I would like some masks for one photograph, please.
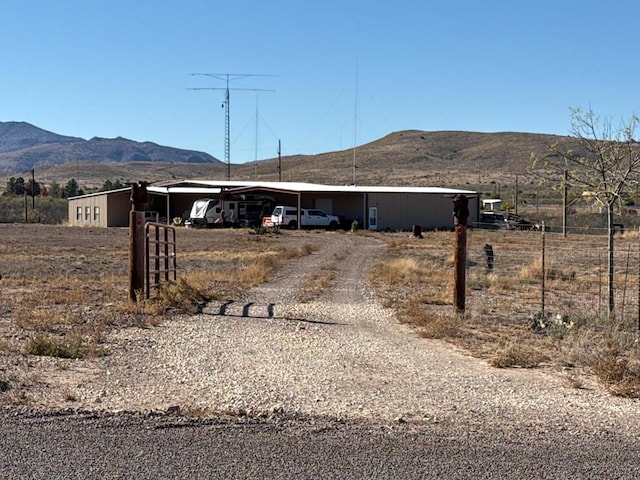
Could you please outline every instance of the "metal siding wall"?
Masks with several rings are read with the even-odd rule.
[[[378,230],[388,229],[408,231],[415,225],[419,225],[426,230],[451,228],[453,224],[452,215],[452,198],[444,197],[440,194],[402,193],[370,193],[369,198],[369,206],[378,207]],[[475,203],[470,202],[470,210],[473,210]]]
[[[78,206],[82,206],[82,200],[68,200],[68,224],[71,226],[80,226],[82,225],[81,221],[76,221],[76,210]]]
[[[68,201],[68,222],[70,226],[92,226],[105,227],[107,220],[107,194],[100,195],[75,199]],[[94,220],[95,210],[97,206],[99,209],[99,218],[97,222]],[[77,208],[81,207],[81,217],[79,221],[77,218]],[[89,219],[86,218],[86,209],[89,208]]]
[[[310,201],[316,205],[318,200],[325,199],[325,200],[330,199],[333,205],[332,210],[327,212],[336,215],[342,216],[349,222],[357,218],[362,226],[362,212],[364,200],[364,194],[356,193],[353,194],[339,194],[329,195],[325,194],[321,197],[303,197],[305,201]]]
[[[121,194],[107,195],[107,226],[112,227],[125,227],[129,225],[129,212],[131,208],[130,200],[130,195],[127,191]]]
[[[329,214],[334,214],[334,205],[333,198],[325,196],[326,197],[316,198],[314,200],[314,208],[322,210]]]
[[[438,195],[431,195],[432,215],[430,229],[449,229],[453,227],[453,197],[449,198]]]
[[[108,195],[99,195],[101,196],[95,197],[96,201],[92,208],[92,218],[91,220],[93,225],[103,227],[108,227]],[[94,220],[93,213],[94,215],[94,209],[96,206],[100,209],[99,212],[99,219],[97,223]]]
[[[334,200],[334,214],[344,216],[345,219],[350,222],[357,219],[361,229],[364,224],[364,218],[361,216],[364,208],[364,194],[343,194],[345,195],[336,196]]]
[[[393,193],[373,193],[369,195],[369,207],[377,207],[377,217],[378,230],[392,229],[393,230],[398,229],[402,221],[397,217],[402,214],[402,207],[400,195]]]

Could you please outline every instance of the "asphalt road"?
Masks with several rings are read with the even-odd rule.
[[[221,420],[196,421],[164,416],[73,414],[36,414],[7,409],[0,412],[0,478],[5,479],[380,479],[537,479],[541,478],[602,479],[631,479],[640,477],[640,452],[638,440],[618,435],[614,432],[592,434],[582,431],[538,427],[525,430],[501,426],[425,424],[383,426],[308,419],[252,422]]]

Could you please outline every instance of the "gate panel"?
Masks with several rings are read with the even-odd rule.
[[[151,288],[159,289],[162,282],[176,281],[177,276],[176,255],[176,241],[175,228],[163,224],[149,222],[145,224],[145,236],[146,240],[145,257],[145,292],[146,298],[150,298]]]

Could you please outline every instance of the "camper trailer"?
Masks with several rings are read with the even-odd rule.
[[[189,218],[185,221],[185,225],[189,227],[209,228],[226,226],[239,227],[260,225],[264,209],[263,202],[259,200],[226,200],[222,201],[215,199],[206,198],[194,201],[189,214]]]

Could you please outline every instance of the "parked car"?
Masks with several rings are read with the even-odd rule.
[[[489,212],[481,212],[479,221],[474,225],[478,228],[493,229],[505,229],[509,227],[508,223],[506,219],[503,215],[499,213]]]
[[[332,229],[337,229],[340,225],[340,218],[334,215],[328,214],[322,210],[318,209],[303,209],[300,209],[300,223],[301,227],[322,227]],[[291,229],[298,229],[298,212],[296,207],[286,206],[276,206],[271,216],[271,223],[275,226],[284,226]]]

